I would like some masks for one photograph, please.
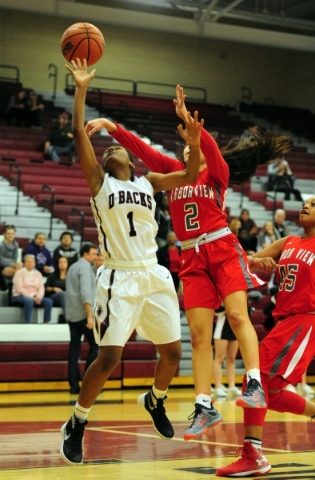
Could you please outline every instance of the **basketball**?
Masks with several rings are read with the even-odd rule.
[[[100,30],[95,26],[89,23],[82,22],[71,25],[63,34],[61,40],[61,50],[64,57],[69,62],[78,58],[82,61],[83,59],[87,59],[87,65],[90,66],[96,63],[101,57],[104,51],[105,45],[105,40]]]

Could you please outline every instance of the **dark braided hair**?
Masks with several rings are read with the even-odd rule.
[[[248,129],[249,133],[246,139],[234,139],[225,147],[221,151],[223,157],[229,167],[230,173],[230,184],[240,184],[250,179],[255,173],[258,166],[267,164],[278,158],[288,152],[292,146],[288,136],[269,131],[264,132],[256,126]]]

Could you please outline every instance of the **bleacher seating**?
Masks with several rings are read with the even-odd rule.
[[[0,123],[0,133],[2,140],[0,147],[0,175],[11,178],[10,165],[15,164],[21,167],[21,187],[23,192],[34,197],[40,206],[49,196],[49,192],[41,193],[42,185],[47,184],[55,190],[54,215],[64,220],[70,228],[79,217],[70,213],[74,206],[85,214],[85,228],[84,239],[96,242],[97,235],[89,203],[90,193],[78,163],[74,165],[59,165],[45,158],[43,151],[44,142],[52,117],[57,119],[60,109],[51,114],[52,105],[48,103],[44,113],[44,129],[38,130],[8,127]],[[88,95],[88,104],[99,107],[116,121],[120,122],[159,143],[165,148],[175,151],[182,142],[176,128],[178,123],[171,100],[106,93],[100,98],[99,94],[91,91]],[[3,367],[0,372],[10,372],[0,375],[0,381],[22,381],[22,379],[49,381],[66,379],[66,361],[67,343],[60,341],[55,342],[19,343],[17,350],[11,342],[1,342],[0,363]],[[126,346],[121,364],[110,377],[120,379],[123,385],[126,378],[153,377],[156,349],[150,344],[137,341],[133,338]],[[206,118],[206,127],[218,132],[218,142],[220,146],[226,145],[232,137],[238,135],[249,126],[247,121],[241,121],[239,117],[229,115],[228,109],[220,106],[188,102],[188,108],[192,111],[197,108],[200,117]],[[295,146],[287,158],[294,173],[300,178],[315,179],[315,154],[310,154],[301,146]],[[252,191],[250,181],[244,187],[234,186],[235,191],[241,191],[271,211],[275,208],[284,208],[283,200],[279,198],[276,204],[266,191]],[[263,325],[264,315],[262,311],[269,298],[266,286],[260,289],[264,296],[259,302],[251,301],[252,306],[256,308],[251,317],[260,341],[267,333]],[[103,152],[112,142],[110,137],[97,134],[91,138],[97,158],[101,160]],[[21,309],[15,312],[9,307],[3,305],[0,309],[0,320],[4,308],[9,308],[15,323],[21,323]],[[146,173],[147,167],[136,159],[136,174]],[[260,167],[257,172],[257,176],[266,177],[266,167]],[[296,210],[287,211],[287,218],[296,220]],[[34,323],[40,321],[40,308],[34,312]],[[84,344],[82,360],[86,354],[86,348]],[[315,360],[310,368],[315,371]],[[73,89],[67,93],[73,94]]]

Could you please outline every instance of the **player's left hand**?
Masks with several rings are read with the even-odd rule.
[[[69,65],[65,65],[67,69],[73,76],[77,87],[81,87],[83,86],[87,87],[93,78],[95,74],[96,70],[94,68],[89,74],[87,71],[87,62],[85,58],[82,63],[78,57],[75,62],[75,60],[70,61],[72,62],[73,67],[72,69]]]
[[[257,270],[261,270],[267,272],[271,272],[275,270],[277,266],[277,264],[272,257],[266,257],[262,258],[252,257],[250,263],[250,269],[253,271]]]

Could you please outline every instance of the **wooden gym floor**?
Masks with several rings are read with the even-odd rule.
[[[175,438],[170,441],[161,440],[153,429],[147,413],[138,406],[136,400],[147,389],[107,390],[101,393],[91,411],[85,437],[84,466],[67,466],[59,456],[60,440],[60,427],[71,415],[77,397],[65,392],[0,393],[0,480],[71,480],[81,478],[88,479],[139,480],[147,478],[151,480],[193,480],[214,479],[216,469],[233,461],[235,452],[243,439],[242,418],[242,409],[236,407],[234,401],[216,401],[216,407],[223,415],[225,421],[211,430],[198,441],[187,442],[183,441],[183,434],[189,424],[187,418],[193,411],[193,388],[170,388],[166,408],[175,430]],[[273,467],[265,479],[315,479],[315,423],[306,418],[292,415],[269,412],[264,433],[264,453]]]

